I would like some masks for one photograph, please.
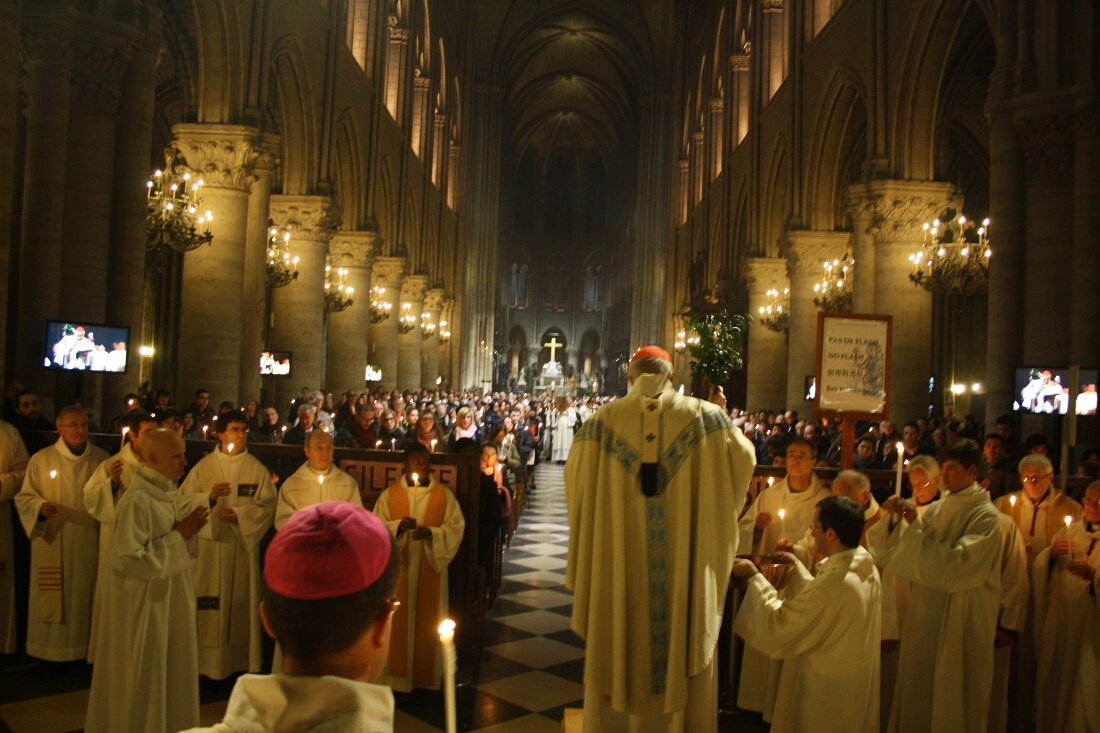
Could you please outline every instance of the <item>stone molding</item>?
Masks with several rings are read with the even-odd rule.
[[[424,312],[428,312],[437,314],[441,312],[444,304],[445,296],[445,291],[441,288],[432,288],[427,291],[424,296],[424,304],[423,308]]]
[[[254,178],[252,170],[259,157],[259,153],[264,141],[258,130],[251,127],[236,125],[180,123],[172,127],[173,143],[185,157],[189,168],[203,178],[205,186],[227,188],[247,192]]]
[[[730,65],[732,70],[736,72],[748,72],[750,69],[750,55],[746,53],[744,54],[734,54],[730,56]]]
[[[1049,114],[1029,116],[1017,120],[1017,125],[1023,144],[1026,174],[1030,178],[1034,178],[1047,181],[1067,178],[1073,174],[1074,145],[1077,121],[1071,112],[1055,112]]]
[[[723,113],[725,106],[725,102],[724,98],[719,96],[714,98],[710,101],[710,109],[712,113]]]
[[[761,10],[765,13],[775,13],[784,11],[785,0],[761,0]]]
[[[117,116],[121,95],[121,83],[133,55],[133,46],[121,38],[114,38],[95,33],[82,32],[74,36],[71,46],[72,58],[72,106],[86,109],[102,115]]]
[[[430,90],[432,80],[431,78],[423,75],[419,68],[415,71],[414,80],[414,90],[417,92],[426,92]]]
[[[329,242],[329,254],[332,265],[336,267],[370,267],[373,263],[378,237],[377,233],[372,231],[337,231]]]
[[[781,257],[748,257],[745,281],[750,294],[764,295],[770,289],[781,289],[789,287],[789,280],[786,259]]]
[[[253,169],[259,171],[276,172],[281,164],[281,137],[274,133],[266,132],[260,134],[256,160]]]
[[[373,285],[379,286],[391,291],[400,291],[406,270],[407,260],[402,257],[383,256],[374,258],[372,273]],[[395,304],[396,308],[400,306]]]
[[[22,13],[22,50],[28,62],[41,61],[59,63],[69,66],[72,60],[71,53],[74,36],[74,12],[68,4],[39,2],[26,4]]]
[[[416,274],[405,277],[401,287],[400,296],[401,303],[408,302],[418,304],[422,303],[429,285],[429,278],[425,275]]]
[[[790,244],[787,255],[788,267],[792,280],[796,275],[805,276],[822,276],[824,262],[842,257],[847,250],[851,234],[847,232],[796,230],[788,234]]]
[[[337,231],[339,224],[339,209],[334,200],[326,196],[306,195],[272,195],[270,205],[270,215],[277,227],[290,231],[293,239],[327,242]]]
[[[868,221],[867,232],[880,244],[898,241],[920,241],[923,236],[922,224],[941,216],[947,209],[961,209],[962,197],[953,184],[944,182],[882,180],[864,184],[854,184],[848,187],[845,204],[847,212],[853,222]]]

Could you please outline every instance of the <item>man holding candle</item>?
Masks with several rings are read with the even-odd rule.
[[[180,492],[184,498],[207,504],[211,511],[210,521],[199,534],[199,555],[194,571],[199,649],[199,673],[214,679],[222,679],[237,671],[259,671],[262,664],[262,633],[258,620],[260,580],[259,569],[259,542],[272,523],[275,511],[276,495],[269,470],[246,450],[247,419],[241,411],[231,411],[221,415],[215,423],[219,446],[195,465],[181,486]]]
[[[405,473],[379,496],[373,511],[386,525],[395,539],[401,558],[401,574],[397,596],[402,605],[393,618],[394,643],[383,681],[399,691],[407,692],[415,688],[439,689],[442,671],[437,662],[438,643],[437,626],[449,614],[448,579],[447,568],[456,555],[464,535],[465,521],[457,500],[449,488],[435,480],[430,474],[430,457],[426,448],[414,440],[406,445]]]
[[[293,514],[303,508],[326,501],[344,501],[363,506],[357,481],[348,474],[333,464],[333,437],[324,431],[315,430],[307,437],[304,449],[307,460],[298,470],[284,481],[279,490],[274,524],[277,530],[281,529]]]
[[[15,584],[14,579],[15,571],[13,527],[10,503],[22,485],[29,458],[27,450],[18,430],[10,423],[0,420],[0,563],[3,567],[0,577],[0,654],[11,654],[17,652]]]
[[[88,650],[98,547],[98,523],[85,509],[82,489],[99,464],[108,458],[108,453],[88,442],[88,417],[83,407],[67,406],[59,411],[56,421],[59,440],[30,457],[22,487],[14,500],[21,522],[31,542],[31,567],[27,651],[30,656],[52,661],[72,661],[85,658]]]
[[[186,733],[233,733],[237,731],[357,731],[363,733],[391,733],[394,729],[394,703],[391,688],[377,683],[388,658],[394,612],[400,607],[396,592],[401,565],[389,531],[378,518],[365,509],[347,502],[327,502],[304,508],[289,519],[267,550],[264,571],[265,589],[260,611],[265,630],[284,650],[284,673],[268,675],[245,674],[237,680],[223,721],[209,728],[196,728]]]

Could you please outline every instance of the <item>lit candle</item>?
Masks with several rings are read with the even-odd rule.
[[[378,440],[377,439],[375,448],[380,448],[382,445],[383,440]]]
[[[395,438],[391,438],[391,451],[395,450],[396,439]]]
[[[235,444],[231,442],[229,444],[228,442],[226,449],[226,453],[229,455],[233,455],[234,452]]]
[[[123,426],[121,429],[121,433],[123,444],[125,441],[128,433],[130,429],[128,426]]]
[[[410,477],[411,479],[411,485],[415,486],[418,485],[418,474],[416,473],[412,473]]]
[[[1067,531],[1066,535],[1069,559],[1071,563],[1073,560],[1073,542],[1069,535],[1069,531],[1073,521],[1072,516],[1068,515],[1064,516],[1064,521]]]
[[[432,439],[430,442],[430,451],[434,453],[437,442],[437,439]]]
[[[58,473],[57,470],[52,470],[49,472],[49,476],[52,480],[56,478]]]
[[[778,512],[778,516],[780,521],[780,537],[785,536],[785,508],[780,508]]]
[[[455,621],[446,618],[438,627],[438,631],[443,653],[443,661],[446,729],[447,733],[456,733],[455,687],[456,657],[454,642]]]
[[[1017,497],[1014,494],[1009,496],[1009,502],[1012,508],[1014,509],[1016,505],[1017,501]]]
[[[769,487],[773,485],[775,480],[774,476],[769,476],[767,480],[767,484]]]
[[[322,474],[318,476],[318,482],[319,486],[323,486],[324,481],[326,477]]]
[[[208,426],[204,425],[202,426],[203,438],[205,441],[207,438],[208,430]]]
[[[903,464],[904,444],[901,442],[897,442],[896,447],[898,453],[896,467],[895,496],[900,498],[901,494]]]

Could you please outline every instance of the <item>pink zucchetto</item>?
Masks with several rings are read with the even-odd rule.
[[[658,358],[666,361],[671,362],[671,358],[667,351],[656,345],[650,345],[642,347],[635,351],[631,358],[631,361],[648,358]]]
[[[264,579],[270,589],[281,596],[302,600],[316,600],[350,595],[371,586],[382,574],[387,566],[392,550],[391,535],[383,522],[370,511],[348,502],[329,501],[307,507],[295,512],[271,542],[266,553]]]

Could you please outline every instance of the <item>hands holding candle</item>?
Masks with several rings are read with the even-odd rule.
[[[896,443],[897,454],[896,469],[895,496],[900,498],[901,494],[902,474],[904,450],[904,444],[900,441]]]

